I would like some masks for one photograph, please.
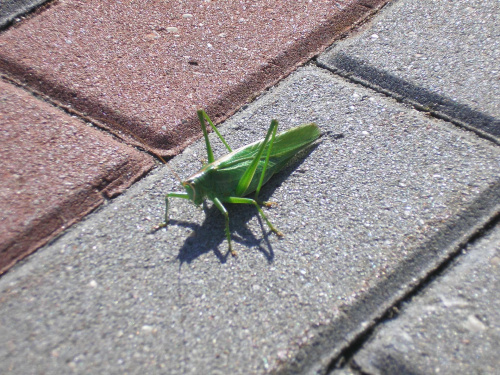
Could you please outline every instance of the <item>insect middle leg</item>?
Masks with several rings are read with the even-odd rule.
[[[257,202],[256,200],[250,198],[234,197],[228,197],[224,199],[224,202],[230,203],[241,204],[253,204],[257,209],[261,216],[266,222],[269,228],[275,233],[279,236],[283,236],[283,233],[281,232],[275,227],[272,224],[268,219]]]
[[[228,246],[229,250],[234,257],[238,254],[232,249],[231,236],[229,226],[229,215],[226,209],[222,203],[218,198],[214,198],[213,202],[214,202],[215,206],[219,209],[224,216],[225,218],[225,229],[226,237],[228,242]]]

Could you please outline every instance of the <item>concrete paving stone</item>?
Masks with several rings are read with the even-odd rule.
[[[487,235],[467,247],[452,268],[446,270],[445,274],[435,280],[421,293],[408,302],[398,317],[380,326],[379,330],[353,359],[364,373],[379,374],[497,374],[500,364],[499,354],[500,332],[500,225],[496,225]]]
[[[363,0],[273,1],[269,0],[217,2],[195,0],[152,2],[79,1],[59,1],[38,15],[9,29],[0,36],[0,69],[36,90],[85,115],[129,142],[140,145],[163,155],[175,155],[202,134],[194,110],[201,107],[217,120],[221,120],[331,44],[334,39],[347,30],[356,22],[372,14],[389,0]]]
[[[49,0],[0,0],[0,28],[7,26],[17,18],[30,11],[38,6],[47,2]]]
[[[342,368],[333,370],[333,371],[329,373],[332,375],[360,375],[360,371],[359,373],[357,370],[350,367],[344,367]],[[408,374],[403,374],[406,375]],[[402,373],[401,375],[403,375]]]
[[[17,260],[31,253],[73,223],[104,202],[105,197],[116,196],[155,165],[152,158],[120,143],[35,97],[23,90],[0,80],[0,239],[0,274]]]
[[[231,146],[238,147],[264,136],[272,117],[280,121],[281,130],[313,120],[327,133],[320,144],[265,185],[260,197],[278,202],[278,207],[265,210],[270,220],[286,235],[281,239],[269,232],[253,207],[238,205],[228,207],[234,248],[240,254],[235,259],[227,254],[223,217],[214,205],[207,204],[204,211],[183,199],[171,199],[169,228],[152,233],[150,229],[164,218],[164,193],[182,190],[168,168],[157,169],[93,215],[69,229],[67,233],[0,279],[0,363],[11,373],[68,373],[105,373],[236,374],[325,372],[331,359],[413,287],[499,211],[500,193],[500,148],[478,136],[404,106],[384,96],[313,67],[301,69],[226,123],[220,128]],[[184,178],[197,171],[206,155],[204,145],[200,140],[168,164]],[[224,147],[211,135],[217,156],[224,154]]]
[[[321,65],[369,86],[387,91],[396,97],[418,105],[422,109],[452,120],[500,142],[500,71],[499,67],[500,55],[500,3],[496,0],[473,0],[469,1],[433,0],[423,4],[413,1],[399,0],[386,7],[380,14],[357,35],[336,44],[317,60]]]

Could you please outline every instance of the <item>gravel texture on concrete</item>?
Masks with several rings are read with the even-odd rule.
[[[25,14],[38,6],[47,2],[49,0],[2,0],[0,3],[0,29],[8,25],[19,17]]]
[[[436,0],[424,2],[399,0],[388,6],[370,23],[360,30],[359,34],[336,44],[318,59],[320,65],[371,87],[388,92],[398,98],[416,105],[422,110],[429,111],[500,142],[500,108],[498,99],[500,95],[500,24],[499,20],[500,4],[497,0],[474,0],[468,1]]]
[[[35,16],[10,28],[0,35],[0,69],[64,106],[85,116],[132,144],[140,145],[164,156],[176,154],[201,135],[195,112],[200,106],[211,112],[215,120],[222,120],[325,48],[356,22],[374,13],[386,0],[317,0],[313,2],[254,0],[220,2],[192,0],[173,1],[123,2],[94,0],[86,1],[58,1]]]
[[[425,290],[406,304],[398,317],[381,326],[381,328],[354,358],[357,367],[365,373],[374,374],[493,374],[498,373],[499,364],[500,320],[500,225],[496,225],[486,236],[467,246],[462,257],[441,276],[431,282]]]
[[[17,260],[31,253],[73,223],[100,205],[108,198],[115,196],[152,168],[154,163],[152,158],[116,141],[112,138],[19,88],[0,80],[0,244],[0,274]]]
[[[270,220],[286,235],[281,240],[267,230],[252,206],[229,206],[233,244],[240,255],[234,258],[227,254],[223,217],[210,203],[202,210],[183,200],[171,199],[170,226],[151,234],[151,228],[163,219],[164,193],[181,188],[167,167],[155,171],[104,207],[0,279],[0,362],[14,373],[63,373],[158,372],[186,374],[248,373],[325,371],[330,360],[425,275],[444,260],[497,212],[500,193],[500,150],[482,138],[410,109],[388,98],[313,67],[301,69],[224,124],[221,129],[230,145],[237,148],[263,136],[272,117],[278,119],[282,130],[303,123],[315,121],[325,133],[321,143],[266,184],[261,197],[278,202],[278,207],[265,210]],[[206,155],[203,142],[196,142],[168,164],[184,178],[197,171]],[[217,155],[224,154],[224,147],[211,135]]]

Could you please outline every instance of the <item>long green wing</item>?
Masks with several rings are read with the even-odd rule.
[[[225,196],[234,196],[235,190],[239,181],[257,154],[262,141],[257,141],[234,151],[215,161],[205,172],[203,180],[198,182],[204,185],[204,189],[209,195],[213,194],[218,197]],[[293,156],[313,143],[320,136],[321,132],[317,125],[312,123],[293,128],[276,135],[267,167],[264,178],[264,183],[268,181],[271,176],[283,168]],[[248,188],[243,194],[243,196],[247,195],[256,190],[262,172],[267,152],[268,144],[263,152],[255,174]]]

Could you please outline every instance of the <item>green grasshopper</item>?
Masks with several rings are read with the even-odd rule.
[[[186,192],[169,192],[165,198],[165,222],[155,227],[159,229],[168,225],[169,218],[168,214],[169,198],[180,198],[190,200],[197,206],[201,205],[205,199],[210,199],[225,217],[225,229],[229,250],[234,257],[236,253],[232,248],[228,212],[222,203],[245,204],[254,205],[271,230],[279,236],[284,235],[272,225],[260,207],[259,203],[267,207],[272,206],[271,202],[258,202],[258,196],[262,186],[276,173],[282,169],[293,156],[310,145],[321,136],[321,132],[317,125],[313,123],[293,128],[276,135],[278,124],[277,120],[272,120],[265,138],[233,151],[208,116],[203,110],[198,110],[197,114],[201,125],[206,145],[208,162],[202,169],[181,183]],[[207,132],[205,120],[207,121],[229,151],[227,155],[215,160]],[[255,199],[244,197],[255,191]]]

